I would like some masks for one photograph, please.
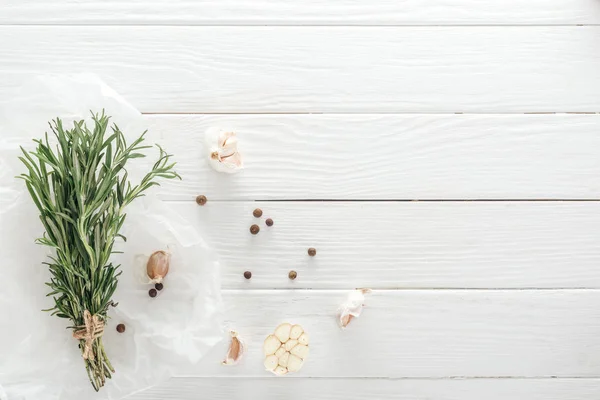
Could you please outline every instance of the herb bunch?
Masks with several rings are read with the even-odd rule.
[[[84,311],[88,311],[104,325],[108,318],[108,308],[115,305],[112,300],[121,273],[118,265],[113,265],[110,260],[116,237],[126,240],[119,232],[126,218],[125,207],[151,187],[159,184],[156,179],[163,178],[170,179],[181,178],[174,170],[175,163],[170,161],[170,156],[159,146],[159,158],[138,185],[131,185],[126,168],[127,161],[145,156],[141,151],[151,147],[143,145],[145,132],[131,144],[127,144],[124,135],[114,123],[107,133],[110,117],[103,114],[92,114],[93,127],[89,128],[84,121],[74,122],[71,129],[65,129],[60,119],[53,120],[49,125],[58,142],[54,148],[50,145],[47,132],[43,139],[33,141],[38,145],[34,151],[28,152],[21,148],[23,156],[19,157],[26,167],[28,172],[19,176],[24,181],[31,196],[40,213],[40,219],[45,229],[44,237],[37,239],[37,243],[53,248],[55,252],[46,263],[51,273],[51,281],[46,283],[52,291],[48,295],[54,298],[54,307],[48,310],[58,317],[71,320],[73,331],[85,329]],[[101,330],[91,338],[90,357],[84,351],[86,340],[79,338],[79,344],[91,384],[97,392],[114,371],[104,349]]]

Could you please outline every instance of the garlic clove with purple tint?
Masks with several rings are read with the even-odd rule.
[[[338,314],[338,320],[340,325],[342,329],[345,329],[354,318],[358,318],[363,310],[365,298],[364,295],[370,292],[370,289],[358,289],[351,292],[348,296],[345,302],[339,307]]]
[[[238,150],[238,139],[236,133],[230,130],[216,127],[212,127],[207,130],[205,137],[208,150],[208,157],[209,163],[216,171],[226,173],[235,173],[240,171],[243,167],[242,157]]]
[[[224,365],[236,365],[240,360],[245,352],[245,345],[243,341],[239,337],[238,333],[234,331],[230,332],[231,339],[230,346],[227,353],[225,358],[222,363]]]

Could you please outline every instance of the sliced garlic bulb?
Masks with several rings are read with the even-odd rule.
[[[231,331],[230,333],[231,337],[231,341],[229,349],[227,354],[222,364],[225,365],[233,365],[237,364],[242,357],[245,351],[245,346],[243,342],[239,337],[237,332]]]
[[[300,325],[294,325],[287,323],[283,323],[278,326],[272,335],[267,336],[263,345],[263,351],[265,355],[264,365],[267,370],[277,375],[284,375],[290,372],[295,372],[299,371],[309,354],[309,337]]]
[[[216,171],[227,173],[235,173],[240,171],[243,167],[242,158],[238,150],[238,141],[235,132],[221,128],[212,127],[207,130],[205,134],[205,139],[208,150],[208,157],[209,163]]]
[[[354,318],[358,318],[363,310],[365,297],[364,296],[365,294],[370,293],[370,289],[358,289],[351,292],[348,296],[346,300],[340,307],[338,311],[338,317],[339,323],[342,329],[345,329],[352,320]]]

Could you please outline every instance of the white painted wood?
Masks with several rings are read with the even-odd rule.
[[[538,202],[476,202],[328,202],[324,203],[288,202],[214,202],[209,201],[203,208],[192,202],[170,203],[182,216],[199,227],[221,258],[222,287],[243,289],[296,288],[344,289],[359,287],[392,288],[600,288],[600,202]],[[262,230],[255,237],[249,233],[249,225],[258,223]],[[263,219],[255,219],[251,213],[257,206],[263,210]],[[310,246],[317,249],[316,258],[308,257],[307,250]],[[298,277],[294,282],[288,279],[289,270],[297,271]],[[247,269],[254,274],[250,282],[242,276]],[[263,222],[268,217],[274,218],[274,225],[269,228]]]
[[[143,112],[349,112],[358,113],[381,112],[599,112],[600,105],[600,27],[335,27],[77,27],[2,26],[0,32],[3,44],[0,68],[0,100],[10,99],[9,90],[33,74],[46,73],[95,72]]]
[[[504,377],[598,377],[600,373],[600,309],[597,305],[600,300],[600,290],[521,291],[486,290],[404,291],[375,291],[365,301],[366,307],[360,317],[344,332],[338,328],[335,316],[338,305],[345,299],[346,291],[294,290],[224,290],[223,295],[227,310],[227,326],[240,332],[249,345],[244,361],[234,367],[220,365],[228,346],[226,341],[217,346],[192,370],[179,372],[188,376],[268,377],[271,373],[263,370],[262,340],[280,323],[286,321],[301,324],[310,335],[311,352],[308,360],[296,377],[387,377],[391,378]]]
[[[600,199],[600,115],[220,115],[210,116],[188,115],[146,115],[152,139],[159,142],[176,155],[184,181],[166,183],[163,193],[169,199],[191,200],[201,193],[213,200],[297,199]],[[215,172],[207,165],[204,132],[211,126],[227,126],[237,131],[247,170],[233,176],[228,176]]]
[[[291,399],[362,400],[366,399],[389,400],[479,400],[483,398],[490,400],[588,400],[600,397],[600,381],[596,379],[446,379],[438,380],[398,379],[313,379],[307,378],[285,379],[237,378],[177,378],[164,385],[132,396],[130,400],[153,400],[186,399],[195,400],[208,399],[221,400],[274,399]]]
[[[331,2],[320,0],[254,0],[250,1],[232,0],[171,0],[86,1],[78,0],[2,0],[0,18],[1,24],[123,24],[146,25],[155,24],[192,25],[438,25],[475,24],[479,25],[516,24],[596,24],[600,22],[600,6],[596,0],[433,0],[425,2],[418,0],[374,0],[367,2],[359,0],[338,0]]]

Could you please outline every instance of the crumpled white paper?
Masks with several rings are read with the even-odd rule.
[[[122,231],[128,240],[115,246],[122,254],[115,254],[112,261],[121,264],[122,273],[114,299],[118,306],[110,309],[103,340],[107,353],[116,372],[97,395],[93,390],[88,379],[77,343],[66,328],[70,322],[40,310],[52,307],[52,299],[45,296],[49,289],[44,283],[50,278],[44,262],[51,249],[33,243],[44,232],[36,210],[22,181],[13,178],[24,170],[18,159],[20,145],[32,149],[31,139],[41,137],[47,129],[47,121],[60,116],[66,125],[75,119],[89,119],[90,109],[100,113],[103,108],[129,137],[139,135],[144,129],[140,113],[94,75],[79,75],[67,77],[40,77],[25,87],[7,104],[0,104],[0,245],[2,284],[0,291],[0,400],[26,400],[117,399],[152,386],[197,362],[222,338],[219,271],[216,257],[193,226],[152,195],[138,199],[127,208],[127,219]],[[164,282],[164,288],[155,299],[148,296],[150,285],[138,283],[134,269],[135,259],[167,246],[172,253],[171,268]],[[147,164],[139,163],[127,169],[133,181],[147,170]],[[158,153],[148,149],[146,163],[153,163]],[[126,333],[115,332],[118,323],[126,324]]]

